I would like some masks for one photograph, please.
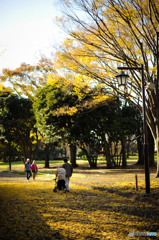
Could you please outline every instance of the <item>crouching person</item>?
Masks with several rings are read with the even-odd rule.
[[[65,181],[66,170],[62,167],[61,166],[57,169],[56,176],[58,181],[57,184],[58,188],[60,193],[62,194],[62,190],[64,190],[64,192],[66,192]]]

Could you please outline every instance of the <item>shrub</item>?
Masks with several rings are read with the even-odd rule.
[[[77,152],[77,156],[80,157],[81,157],[86,154],[85,153],[83,150],[79,149]]]

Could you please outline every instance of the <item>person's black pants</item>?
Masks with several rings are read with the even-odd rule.
[[[66,189],[65,185],[65,181],[63,180],[58,180],[58,183],[57,183],[59,191],[63,190],[61,189]]]
[[[27,172],[27,179],[28,181],[31,176],[31,171],[27,171],[26,174]]]

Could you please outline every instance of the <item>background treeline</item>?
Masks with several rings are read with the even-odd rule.
[[[28,157],[31,159],[45,159],[45,165],[49,168],[49,159],[56,159],[62,157],[69,157],[74,167],[76,166],[76,155],[80,154],[79,148],[88,160],[91,167],[97,167],[97,159],[99,155],[105,157],[108,169],[117,165],[115,158],[118,155],[124,168],[126,165],[126,159],[135,144],[135,151],[138,151],[137,147],[142,145],[136,144],[140,141],[142,144],[142,120],[141,115],[137,108],[124,104],[117,98],[113,98],[111,95],[104,92],[104,96],[107,96],[107,100],[101,101],[95,101],[99,94],[102,95],[105,90],[94,88],[89,89],[88,87],[84,89],[82,99],[80,99],[75,91],[73,82],[66,83],[65,79],[62,79],[54,80],[54,84],[48,84],[38,90],[34,98],[34,102],[27,98],[20,97],[14,94],[8,92],[6,96],[1,95],[1,124],[1,158],[5,160],[12,156],[12,159],[21,159],[24,163]],[[142,162],[143,159],[138,160]]]
[[[61,46],[57,47],[52,61],[43,56],[35,66],[24,63],[14,70],[4,69],[1,77],[1,84],[8,83],[10,87],[2,87],[2,94],[8,92],[7,96],[1,98],[1,122],[3,130],[1,144],[6,152],[6,147],[12,151],[23,161],[28,157],[32,159],[36,158],[40,144],[45,153],[45,166],[49,168],[49,155],[50,143],[54,148],[68,146],[70,150],[69,156],[73,166],[76,166],[76,153],[77,147],[84,151],[91,167],[96,165],[96,159],[101,154],[105,156],[107,167],[116,166],[115,155],[122,152],[122,167],[126,166],[126,149],[127,143],[133,141],[137,144],[139,163],[143,163],[142,114],[142,104],[141,75],[139,70],[132,69],[129,73],[129,78],[125,88],[119,88],[115,75],[118,74],[117,66],[122,65],[129,67],[138,67],[143,64],[146,84],[153,83],[155,87],[153,91],[147,92],[145,102],[146,108],[150,165],[154,165],[154,145],[157,150],[157,176],[159,176],[159,94],[158,90],[159,82],[159,32],[158,28],[159,22],[159,1],[147,0],[134,1],[112,0],[103,0],[99,1],[93,0],[62,0],[57,5],[61,8],[63,15],[60,19],[56,19],[59,26],[66,32],[68,37]]]

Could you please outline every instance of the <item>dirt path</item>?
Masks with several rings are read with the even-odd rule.
[[[0,182],[7,182],[5,183],[9,182],[8,183],[14,182],[15,184],[15,182],[26,183],[27,181],[26,177],[25,175],[21,175],[10,173],[6,171],[2,171],[1,173],[0,171]],[[52,181],[53,179],[54,178],[50,175],[46,177],[45,178],[40,176],[36,177],[36,180],[34,181],[39,182]],[[30,182],[34,182],[32,178],[32,176],[29,181]]]

